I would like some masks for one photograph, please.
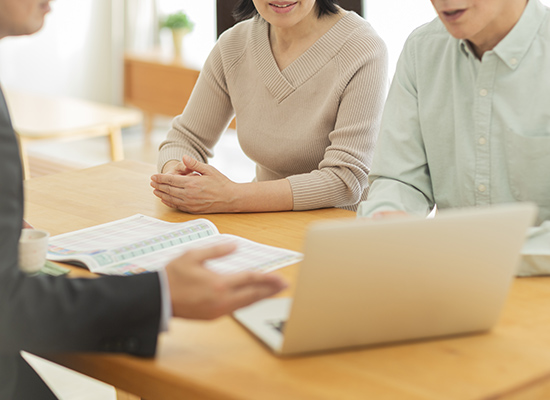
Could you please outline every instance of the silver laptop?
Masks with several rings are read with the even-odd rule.
[[[234,317],[276,353],[286,355],[486,331],[493,327],[497,321],[519,263],[520,251],[528,228],[535,220],[536,206],[529,204],[511,204],[482,209],[468,209],[440,212],[434,219],[399,218],[380,220],[359,220],[327,221],[315,224],[307,232],[304,251],[305,257],[299,269],[293,297],[268,299],[234,312]]]

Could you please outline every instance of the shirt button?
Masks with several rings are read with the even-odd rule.
[[[518,61],[516,58],[512,58],[510,61],[510,62],[512,65],[516,65]]]
[[[486,190],[486,186],[482,184],[481,183],[478,187],[478,190],[481,192],[485,192]]]
[[[482,138],[479,138],[478,142],[481,146],[482,145],[486,144],[486,139],[484,137],[480,137]]]
[[[488,92],[486,89],[481,89],[479,93],[481,97],[482,96],[483,97],[487,96]]]

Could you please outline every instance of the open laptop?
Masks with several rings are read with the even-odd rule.
[[[234,317],[276,353],[286,355],[486,331],[493,327],[497,321],[519,263],[520,252],[528,228],[535,220],[536,206],[529,204],[511,204],[482,209],[468,209],[440,212],[434,219],[400,218],[377,220],[357,220],[327,221],[313,224],[306,235],[303,261],[296,281],[294,297],[267,299],[235,312]]]

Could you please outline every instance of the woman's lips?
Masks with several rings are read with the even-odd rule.
[[[270,8],[275,12],[278,13],[282,14],[290,12],[297,4],[297,2],[271,2],[273,3],[269,3]]]

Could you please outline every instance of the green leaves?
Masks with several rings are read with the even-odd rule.
[[[186,14],[182,10],[177,12],[169,15],[165,18],[161,20],[160,24],[161,28],[178,29],[186,29],[190,31],[194,28],[194,22],[190,21]]]

